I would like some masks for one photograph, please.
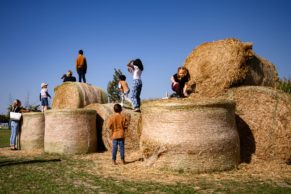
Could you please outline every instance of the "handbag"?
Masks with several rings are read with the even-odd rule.
[[[14,112],[10,112],[10,118],[11,120],[15,120],[19,121],[21,118],[21,113]]]

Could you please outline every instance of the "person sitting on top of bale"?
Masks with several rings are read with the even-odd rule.
[[[72,82],[76,82],[76,77],[72,76],[72,74],[73,74],[71,70],[70,70],[66,73],[68,74],[64,74],[61,79],[63,79],[63,82],[68,82],[68,81]]]
[[[187,68],[183,67],[179,67],[176,74],[174,74],[171,78],[172,85],[171,83],[171,85],[172,89],[175,93],[170,96],[172,97],[186,97],[188,96],[187,89],[187,84],[190,79],[190,76]]]

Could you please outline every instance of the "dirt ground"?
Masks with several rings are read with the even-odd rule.
[[[105,152],[103,153],[97,153],[82,155],[77,155],[69,156],[76,160],[80,160],[85,163],[83,171],[84,170],[91,174],[106,178],[113,178],[119,180],[145,182],[153,182],[165,184],[176,184],[180,183],[191,184],[206,181],[212,181],[218,183],[222,181],[234,181],[251,182],[255,180],[274,184],[274,182],[277,186],[291,188],[291,165],[280,161],[265,162],[253,156],[251,165],[243,163],[238,166],[238,168],[230,171],[210,173],[195,174],[188,172],[175,172],[156,169],[153,167],[146,167],[138,152],[126,154],[126,163],[124,166],[119,159],[117,161],[118,165],[113,165],[111,161],[111,152]],[[0,148],[0,156],[3,156],[11,158],[32,158],[43,155],[43,151],[31,151],[29,152],[20,150],[16,151],[12,151],[8,148]]]

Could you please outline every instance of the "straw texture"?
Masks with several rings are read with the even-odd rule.
[[[235,105],[232,101],[226,100],[214,100],[206,99],[202,100],[180,99],[171,99],[169,100],[156,100],[143,102],[142,107],[142,120],[141,151],[147,165],[159,168],[173,170],[183,170],[195,172],[207,172],[231,169],[237,166],[239,162],[239,136],[236,128],[234,110]]]
[[[45,130],[44,147],[44,151],[49,153],[70,154],[83,154],[88,153],[95,152],[97,148],[96,121],[96,111],[83,109],[63,109],[61,110],[50,110],[45,112]]]
[[[213,42],[205,43],[195,48],[187,58],[184,65],[189,71],[191,78],[189,88],[195,88],[196,92],[204,96],[214,96],[233,86],[251,85],[264,86],[269,86],[274,87],[276,82],[278,79],[278,75],[274,65],[268,61],[256,55],[252,49],[252,43],[246,42],[242,42],[237,39],[230,38]]]
[[[226,97],[236,102],[237,125],[240,135],[241,145],[242,161],[251,162],[252,153],[254,154],[259,158],[268,161],[276,159],[287,161],[291,159],[291,95],[271,88],[256,86],[248,86],[244,87],[240,87],[229,90],[224,97]]]
[[[45,121],[44,114],[40,112],[33,112],[29,113],[23,113],[22,116],[23,120],[22,121],[21,130],[20,141],[21,149],[24,150],[44,149],[44,141]]]
[[[83,107],[92,103],[107,103],[108,100],[106,92],[105,92],[101,89],[91,85],[85,83],[75,82],[66,82],[61,85],[56,87],[54,91],[55,93],[52,105],[53,110],[54,109],[66,109],[83,108]]]
[[[128,128],[125,133],[125,149],[133,151],[134,150],[139,150],[139,143],[141,131],[140,128],[141,113],[132,112],[134,111],[130,109],[123,108],[122,114],[125,114],[128,120],[129,120],[129,124]],[[97,128],[97,134],[99,130],[102,134],[102,140],[104,145],[107,150],[111,150],[112,148],[111,130],[106,128],[105,125],[109,116],[114,113],[113,108],[114,104],[113,103],[107,104],[102,104],[94,103],[96,104],[91,104],[85,107],[87,109],[91,109],[96,110],[97,114],[97,117],[101,117],[98,119],[100,120],[102,124],[102,128]],[[100,127],[99,123],[96,125]]]

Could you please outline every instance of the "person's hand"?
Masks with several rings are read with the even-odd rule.
[[[178,84],[178,82],[173,82],[173,86],[179,85]]]

